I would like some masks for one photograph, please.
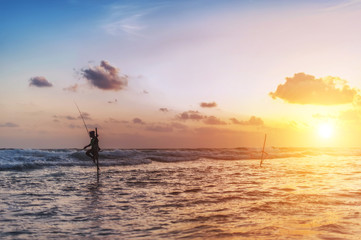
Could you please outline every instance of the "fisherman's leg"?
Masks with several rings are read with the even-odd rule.
[[[86,155],[91,158],[93,158],[93,155],[91,154],[91,150],[87,150],[89,151],[86,151]]]
[[[93,162],[95,163],[94,155],[92,151],[93,150],[88,150],[86,153],[87,156],[91,158],[92,158]]]

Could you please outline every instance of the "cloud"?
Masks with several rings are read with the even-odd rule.
[[[109,11],[102,27],[105,31],[107,33],[111,35],[129,37],[139,37],[143,38],[145,37],[142,33],[144,29],[146,29],[149,21],[148,17],[155,13],[157,9],[162,7],[164,3],[158,3],[158,1],[155,3],[152,2],[145,5],[143,3],[142,7],[136,4],[112,4],[108,10]]]
[[[184,112],[176,116],[177,119],[180,120],[193,120],[197,121],[201,120],[205,118],[206,117],[200,114],[200,112],[196,111],[195,111],[189,110],[191,111]]]
[[[136,21],[138,17],[137,15],[130,17],[127,19],[122,19],[118,21],[116,21],[110,22],[103,26],[103,27],[108,34],[113,35],[119,35],[123,33],[124,33],[131,36],[136,36],[141,37],[140,31],[144,29],[144,26],[139,25]]]
[[[96,124],[87,124],[87,127],[90,132],[93,129],[98,128],[96,129],[101,129],[102,127],[100,125]],[[82,125],[69,124],[68,127],[68,128],[75,129],[81,129],[85,127]]]
[[[65,116],[54,115],[53,118],[57,120],[60,119],[72,120],[76,120],[80,118],[79,116],[78,118],[67,115]]]
[[[324,9],[324,11],[334,11],[345,8],[350,8],[360,6],[361,2],[360,0],[347,0],[345,1],[340,2],[342,3],[337,3],[334,5]]]
[[[143,125],[146,123],[144,122],[139,118],[135,118],[131,121],[135,124],[139,124]]]
[[[81,112],[82,116],[84,119],[85,120],[92,120],[92,118],[91,118],[89,113],[83,112]],[[79,116],[78,119],[81,119],[81,116]]]
[[[203,123],[207,124],[208,125],[226,125],[226,122],[225,122],[218,118],[214,116],[207,116],[209,117],[205,117],[205,120],[204,118]]]
[[[72,85],[66,88],[63,88],[64,91],[75,92],[77,92],[79,86],[77,85],[79,84],[74,84],[76,85]]]
[[[194,129],[195,132],[202,135],[216,135],[216,136],[228,134],[234,135],[238,133],[238,132],[234,130],[221,128],[215,127],[202,127]]]
[[[211,116],[203,115],[198,111],[188,110],[190,111],[187,111],[177,115],[175,119],[184,121],[189,120],[197,121],[204,120],[202,121],[204,124],[211,125],[226,125],[227,123],[218,118],[214,116]]]
[[[361,107],[361,96],[357,94],[358,95],[355,95],[353,102],[354,107],[359,108]]]
[[[0,127],[7,127],[12,128],[19,127],[19,125],[11,122],[7,122],[3,124],[0,124]]]
[[[121,90],[128,85],[128,76],[126,75],[119,75],[119,69],[111,65],[106,61],[101,61],[101,62],[100,66],[97,66],[86,69],[81,70],[81,73],[84,78],[90,82],[90,84],[100,89],[105,90],[112,90],[116,91]]]
[[[251,116],[249,120],[245,121],[240,121],[235,118],[232,118],[230,119],[233,124],[241,125],[245,125],[260,126],[264,124],[263,120],[260,118],[253,116]]]
[[[361,118],[360,111],[356,109],[352,109],[344,111],[343,111],[339,113],[339,119],[343,121],[349,121],[360,122]]]
[[[314,76],[303,73],[297,73],[292,77],[286,77],[286,83],[278,85],[276,92],[270,92],[269,95],[274,99],[279,98],[284,100],[287,102],[297,104],[329,105],[334,105],[352,103],[354,98],[358,91],[350,88],[346,81],[341,79],[337,77],[330,77],[316,79]]]
[[[90,130],[91,129],[96,129],[94,128],[101,129],[102,129],[101,125],[97,124],[87,124],[88,129]]]
[[[74,129],[78,129],[83,128],[81,126],[72,124],[70,124],[69,123],[68,128]]]
[[[37,76],[32,78],[29,80],[29,86],[40,87],[51,87],[53,86],[45,77],[41,76]]]
[[[146,128],[147,131],[158,132],[171,132],[173,131],[173,127],[168,125],[167,125],[153,124],[155,125],[151,125]]]
[[[337,118],[336,116],[329,114],[326,115],[317,113],[315,114],[313,114],[312,117],[316,119],[323,120],[331,119],[336,118]]]
[[[171,122],[171,127],[175,129],[182,130],[186,130],[188,127],[184,124],[179,123],[175,122],[173,122],[172,124]]]
[[[117,103],[119,101],[116,99],[113,101],[108,101],[109,104]]]
[[[104,122],[109,123],[114,123],[118,124],[119,123],[127,124],[130,122],[126,121],[122,121],[112,118],[110,118]]]
[[[166,113],[170,111],[166,108],[159,108],[159,111]]]
[[[206,103],[207,102],[204,102],[200,103],[200,106],[203,108],[212,108],[217,106],[216,102],[212,102]]]

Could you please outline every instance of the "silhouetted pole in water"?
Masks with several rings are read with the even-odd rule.
[[[264,159],[264,155],[268,155],[267,154],[264,150],[265,150],[265,146],[266,142],[267,134],[265,134],[264,142],[262,152],[260,164],[260,168],[261,167]]]
[[[99,166],[99,154],[98,153],[100,149],[98,145],[98,150],[96,155],[96,159],[97,171],[97,175],[99,175],[99,169],[100,171]],[[95,128],[96,138],[98,137],[97,128]]]

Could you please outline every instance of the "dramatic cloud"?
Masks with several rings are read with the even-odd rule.
[[[139,118],[135,118],[131,121],[135,124],[139,124],[143,125],[146,123],[144,122]]]
[[[226,122],[225,122],[218,118],[214,116],[208,116],[210,117],[205,117],[205,120],[204,118],[203,123],[210,125],[226,125]]]
[[[354,98],[358,91],[350,88],[346,81],[341,79],[337,77],[330,77],[316,79],[314,76],[303,73],[298,73],[291,77],[286,78],[286,83],[278,85],[277,90],[268,94],[274,99],[279,98],[285,100],[286,102],[298,104],[330,105],[334,105],[352,103]]]
[[[235,118],[231,118],[230,120],[231,120],[233,124],[242,125],[247,125],[260,126],[264,124],[263,120],[260,118],[253,116],[251,116],[249,120],[245,121],[240,121]]]
[[[212,102],[206,103],[207,102],[204,102],[200,103],[200,106],[203,108],[212,108],[217,106],[216,102]]]
[[[70,86],[66,88],[63,88],[64,91],[75,92],[77,92],[78,88],[78,84],[76,84],[71,86]]]
[[[193,120],[197,121],[201,120],[205,118],[205,116],[201,115],[198,111],[194,111],[190,110],[191,111],[184,112],[176,116],[178,117],[175,117],[179,120]]]
[[[53,86],[45,77],[41,76],[37,76],[32,78],[29,80],[29,86],[40,87],[51,87]]]
[[[127,86],[128,80],[128,76],[126,75],[119,75],[119,69],[111,65],[106,61],[101,61],[101,62],[100,66],[92,67],[88,69],[85,69],[81,70],[82,76],[86,79],[94,86],[100,89],[105,90],[112,90],[117,91],[122,89]]]
[[[3,124],[0,124],[0,127],[6,127],[13,128],[18,127],[20,126],[16,124],[11,122],[7,122]]]

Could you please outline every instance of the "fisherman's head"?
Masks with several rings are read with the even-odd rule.
[[[89,136],[91,137],[95,137],[95,131],[89,131]]]

